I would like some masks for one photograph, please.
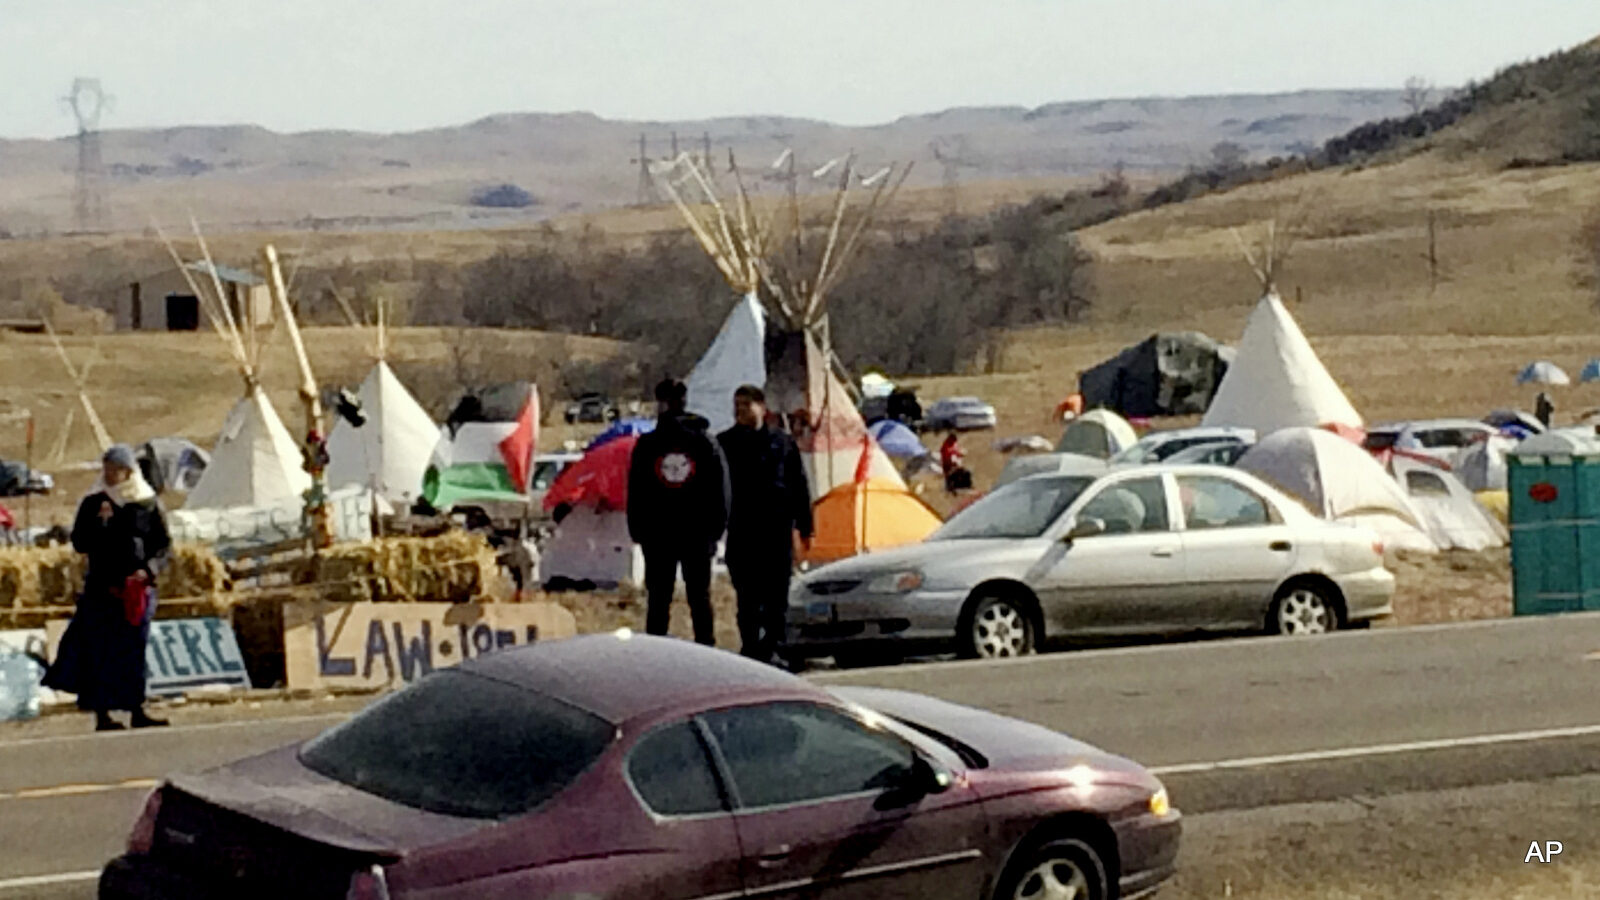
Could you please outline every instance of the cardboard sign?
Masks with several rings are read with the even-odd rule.
[[[152,621],[146,648],[147,696],[169,696],[204,688],[234,689],[252,687],[232,625],[219,617],[160,620]],[[48,642],[52,660],[69,620],[53,620],[47,624]]]
[[[302,500],[296,497],[268,506],[224,509],[174,510],[168,512],[166,524],[174,542],[193,541],[232,547],[246,547],[276,544],[305,537],[307,533]],[[372,539],[373,494],[370,490],[359,486],[329,492],[330,517],[336,541],[363,541]]]
[[[290,689],[312,689],[338,687],[373,688],[410,683],[431,672],[504,648],[575,635],[576,623],[572,613],[555,603],[541,602],[521,604],[359,603],[339,604],[295,602],[283,606],[285,662]]]

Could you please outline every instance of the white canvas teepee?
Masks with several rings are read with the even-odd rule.
[[[1201,423],[1205,426],[1229,426],[1253,428],[1262,436],[1280,429],[1299,426],[1316,427],[1335,426],[1360,430],[1364,421],[1324,366],[1274,290],[1269,291],[1253,310],[1233,361]]]
[[[303,495],[310,488],[310,477],[303,468],[301,452],[262,389],[258,385],[230,411],[211,456],[211,461],[198,483],[186,498],[185,509],[202,509],[267,506]]]
[[[708,419],[712,433],[719,433],[733,425],[732,398],[738,387],[745,384],[766,385],[765,343],[766,317],[759,298],[752,292],[747,293],[728,316],[717,336],[686,379],[688,410]]]
[[[380,359],[357,391],[367,421],[359,428],[340,418],[327,439],[330,460],[326,473],[329,488],[335,489],[353,484],[368,487],[398,508],[408,507],[421,495],[424,476],[439,440],[439,429],[385,361]]]

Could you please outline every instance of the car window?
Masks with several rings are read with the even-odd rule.
[[[930,536],[927,540],[946,540],[992,538],[1037,538],[1051,526],[1093,481],[1093,477],[1073,476],[1038,476],[1017,481],[995,490],[955,515]]]
[[[1413,470],[1406,472],[1405,477],[1408,492],[1415,495],[1449,496],[1450,491],[1442,478],[1435,474],[1426,472]]]
[[[640,740],[629,755],[628,777],[648,808],[660,815],[688,815],[717,812],[725,809],[722,792],[698,731],[692,723],[684,721],[656,729]]]
[[[1386,432],[1369,432],[1363,442],[1364,448],[1370,451],[1386,450],[1393,447],[1400,436],[1398,432],[1390,431]]]
[[[1228,479],[1192,476],[1179,476],[1178,483],[1180,496],[1184,511],[1186,526],[1189,530],[1197,530],[1264,525],[1279,521],[1276,512],[1266,500],[1243,486]]]
[[[1159,476],[1120,482],[1109,486],[1087,502],[1077,514],[1079,522],[1092,517],[1106,522],[1106,534],[1124,534],[1167,531],[1170,527],[1164,486]]]
[[[728,768],[740,807],[749,809],[826,799],[884,789],[896,783],[915,763],[915,753],[904,740],[888,732],[873,729],[837,711],[806,703],[780,703],[736,708],[707,714],[704,718]]]
[[[300,751],[300,760],[311,770],[362,791],[427,812],[475,818],[500,818],[528,811],[567,787],[606,749],[616,733],[613,725],[587,712],[540,693],[451,669],[439,672],[381,700],[358,715],[311,740]]]
[[[1212,436],[1198,436],[1171,440],[1157,447],[1152,454],[1154,461],[1163,461],[1184,450],[1202,444],[1230,440],[1229,438]]]

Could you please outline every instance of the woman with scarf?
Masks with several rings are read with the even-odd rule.
[[[71,536],[74,548],[88,558],[87,575],[75,614],[62,639],[56,660],[45,677],[44,686],[76,694],[79,708],[95,711],[97,731],[122,730],[125,726],[110,717],[111,710],[130,711],[133,728],[167,725],[143,711],[146,689],[145,649],[156,600],[155,576],[163,566],[170,542],[156,494],[141,474],[132,449],[119,443],[104,454],[102,477],[79,506]]]

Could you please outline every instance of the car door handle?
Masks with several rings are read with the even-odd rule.
[[[771,869],[779,867],[786,863],[792,852],[792,847],[786,844],[770,848],[759,855],[756,859],[757,866],[764,869]]]
[[[1278,552],[1289,552],[1292,548],[1292,544],[1288,541],[1283,541],[1275,541],[1269,544],[1269,549]]]
[[[1175,555],[1175,548],[1166,546],[1154,548],[1150,554],[1155,557],[1169,558]]]

